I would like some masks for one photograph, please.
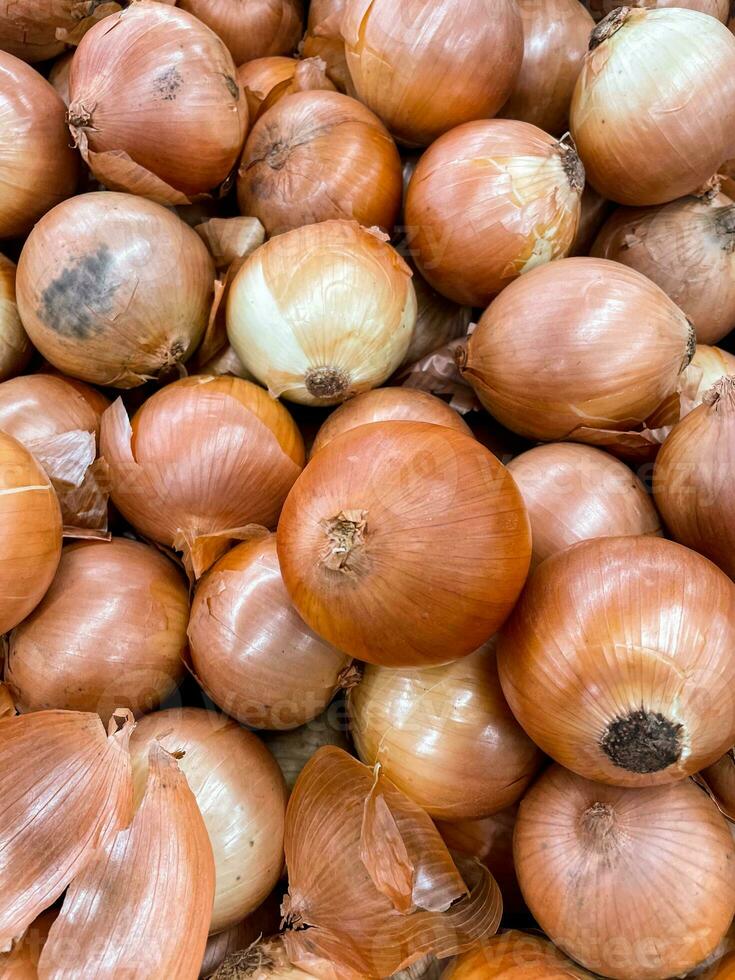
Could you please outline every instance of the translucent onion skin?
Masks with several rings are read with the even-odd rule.
[[[723,23],[727,23],[730,6],[730,0],[636,0],[631,4],[621,0],[583,0],[596,20],[623,6],[637,6],[652,9],[675,7],[698,11],[715,17]]]
[[[516,865],[525,898],[540,926],[558,946],[590,970],[621,980],[662,980],[693,968],[716,948],[729,926],[735,909],[735,886],[732,873],[735,862],[735,846],[728,827],[712,802],[690,780],[664,787],[634,791],[592,783],[555,765],[540,778],[521,804],[514,839]]]
[[[0,253],[0,383],[24,371],[32,356],[33,349],[19,316],[16,300],[15,282],[16,278],[16,265]]]
[[[433,287],[456,303],[483,307],[509,283],[530,269],[566,255],[573,243],[579,222],[584,173],[575,151],[528,123],[509,120],[484,120],[461,125],[435,142],[421,157],[409,183],[404,214],[409,244],[421,273]]]
[[[324,63],[315,58],[301,59],[278,56],[270,56],[249,61],[238,68],[237,78],[246,98],[250,123],[254,125],[258,118],[285,96],[297,92],[315,89],[335,90],[325,73]]]
[[[479,944],[474,948],[456,959],[442,975],[442,980],[491,980],[496,977],[507,980],[592,980],[592,975],[568,959],[549,941],[539,936],[512,930],[500,934]]]
[[[735,375],[735,355],[719,348],[701,344],[697,344],[696,350],[691,362],[684,374],[684,396],[682,400],[682,416],[702,404],[706,393],[715,383],[723,377],[730,375]]]
[[[254,127],[247,140],[238,172],[237,191],[240,213],[259,217],[270,237],[307,224],[334,219],[354,220],[367,227],[377,226],[385,230],[392,229],[401,207],[402,184],[401,160],[394,142],[380,120],[361,103],[337,92],[313,91],[296,93],[280,99]]]
[[[705,184],[735,149],[735,39],[721,22],[698,11],[679,9],[646,10],[621,7],[597,27],[574,93],[570,116],[572,134],[590,182],[603,196],[625,205],[642,206],[661,204],[692,193]]]
[[[579,544],[546,560],[535,572],[498,640],[498,665],[503,691],[517,719],[542,750],[577,774],[609,784],[633,787],[659,785],[679,780],[712,763],[735,743],[735,666],[731,654],[735,637],[735,585],[709,560],[669,540],[649,536],[593,539]]]
[[[424,146],[463,122],[495,116],[512,91],[523,57],[523,25],[514,0],[495,0],[490,11],[484,0],[438,0],[429,5],[420,0],[403,0],[398,11],[393,0],[347,0],[341,26],[348,68],[359,99],[374,111],[398,140],[411,146]]]
[[[570,258],[533,270],[507,288],[488,308],[468,342],[463,373],[488,411],[506,427],[530,439],[594,441],[599,431],[624,431],[643,427],[651,416],[677,394],[680,374],[688,364],[695,349],[693,329],[686,318],[662,290],[636,271],[604,259]]]
[[[305,58],[319,57],[325,62],[327,74],[338,90],[353,95],[354,88],[346,60],[344,40],[341,33],[342,18],[347,0],[310,0],[306,34],[303,40],[302,53]]]

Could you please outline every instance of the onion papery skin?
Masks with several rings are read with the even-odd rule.
[[[131,744],[131,755],[136,799],[141,797],[146,777],[150,744],[156,740],[169,752],[186,752],[178,762],[195,797],[209,834],[215,861],[216,883],[210,935],[231,927],[258,908],[277,884],[283,865],[283,842],[286,790],[278,765],[258,738],[231,720],[214,712],[195,708],[161,710],[138,721]]]
[[[626,3],[625,0],[582,0],[590,10],[594,18],[598,20],[623,6],[640,7],[651,9],[659,9],[672,7],[683,8],[701,12],[715,17],[723,23],[727,23],[730,6],[730,0],[634,0],[630,3]]]
[[[418,361],[452,341],[466,336],[472,317],[472,308],[456,305],[437,292],[414,270],[412,281],[416,293],[417,303],[417,317],[411,341],[401,368],[413,365]]]
[[[514,279],[539,265],[564,257],[574,242],[580,216],[584,172],[575,151],[529,123],[507,120],[484,120],[463,124],[440,138],[421,157],[409,183],[405,211],[410,249],[422,274],[436,290],[459,304],[483,306]]]
[[[398,11],[393,0],[346,0],[341,29],[345,42],[347,65],[358,97],[381,118],[397,140],[412,146],[424,146],[463,122],[495,116],[512,91],[523,58],[523,28],[518,8],[512,0],[494,1],[491,17],[483,0],[438,0],[429,6],[421,0],[404,0]]]
[[[551,942],[537,935],[511,930],[500,934],[479,944],[474,948],[456,959],[442,976],[442,980],[491,980],[496,977],[508,980],[592,980],[592,975],[566,958]]]
[[[14,946],[11,952],[0,953],[0,974],[4,980],[38,980],[38,962],[49,931],[57,915],[57,910],[52,908],[41,913],[30,925],[22,937]]]
[[[591,33],[595,25],[591,16],[578,0],[554,0],[540,5],[536,0],[516,0],[523,21],[524,39],[524,54],[521,69],[510,97],[500,112],[501,116],[530,123],[555,136],[561,136],[568,128],[568,117],[574,87],[581,69]]]
[[[597,28],[575,88],[570,114],[572,135],[591,184],[605,197],[629,206],[658,205],[697,191],[717,170],[723,159],[733,154],[735,142],[735,39],[719,21],[700,12],[682,9],[645,10],[623,7]]]
[[[70,146],[64,119],[64,104],[55,90],[37,71],[10,54],[0,50],[0,126],[4,135],[0,156],[0,238],[7,238],[26,234],[41,216],[75,192],[78,178],[78,157]]]
[[[528,273],[505,290],[484,313],[469,340],[463,374],[489,412],[506,427],[529,439],[595,441],[600,433],[643,429],[648,419],[677,395],[680,374],[688,364],[695,349],[693,330],[684,315],[660,288],[635,271],[607,260],[580,257],[561,260]]]
[[[256,936],[255,941],[229,954],[220,968],[213,976],[213,980],[268,980],[313,980],[314,973],[308,973],[291,964],[285,950],[282,939],[278,936],[264,940]],[[319,976],[326,976],[320,970]],[[325,967],[332,966],[325,963]]]
[[[354,86],[347,66],[344,40],[341,33],[341,26],[346,0],[310,0],[307,27],[302,46],[302,55],[306,58],[319,57],[325,62],[327,74],[339,91],[354,95]]]
[[[735,751],[731,749],[710,766],[703,770],[699,775],[698,781],[702,782],[722,813],[730,822],[735,823]]]
[[[241,65],[237,72],[238,81],[242,88],[247,102],[250,124],[254,125],[261,115],[287,95],[315,89],[334,90],[334,86],[326,76],[324,63],[315,58],[300,59],[277,56],[256,59]]]
[[[223,42],[198,19],[180,8],[143,0],[90,29],[75,52],[69,79],[70,99],[68,117],[71,133],[96,178],[113,190],[128,190],[168,204],[187,204],[189,196],[206,192],[223,182],[235,164],[248,129],[247,105],[236,78],[235,64]]]
[[[260,219],[270,237],[305,225],[333,219],[355,220],[361,225],[391,230],[398,216],[402,192],[402,172],[400,156],[393,140],[377,116],[359,102],[337,92],[299,92],[281,99],[255,125],[246,142],[238,173],[237,190],[240,212]]]
[[[288,731],[263,731],[261,737],[277,761],[286,781],[288,791],[292,791],[298,777],[307,763],[320,748],[329,745],[353,754],[353,748],[348,732],[347,710],[344,700],[338,698],[317,718],[299,728]]]
[[[424,423],[391,421],[362,426],[338,437],[316,454],[287,498],[278,528],[278,554],[286,587],[301,616],[320,635],[353,657],[382,666],[432,666],[465,657],[488,639],[507,617],[526,578],[531,550],[528,519],[519,492],[509,474],[494,456],[474,439],[443,426]]]
[[[694,324],[699,344],[714,344],[728,334],[735,325],[735,204],[722,194],[711,197],[687,197],[656,208],[644,209],[617,209],[600,231],[591,252],[595,256],[620,262],[642,273],[662,288]]]
[[[75,542],[64,549],[56,578],[41,603],[10,635],[4,678],[14,693],[17,706],[23,712],[56,709],[97,712],[106,724],[117,707],[129,708],[137,716],[156,708],[174,691],[183,678],[189,605],[187,585],[178,569],[154,547],[116,537],[109,542]]]
[[[404,671],[367,665],[362,680],[349,694],[351,731],[360,759],[369,766],[379,765],[387,778],[434,819],[450,821],[488,816],[508,807],[519,799],[542,764],[542,755],[516,722],[504,698],[497,673],[494,640],[452,665]]]
[[[403,361],[416,320],[416,299],[408,266],[383,239],[349,220],[321,222],[295,229],[266,242],[246,260],[232,284],[227,303],[227,331],[230,342],[245,367],[275,396],[308,405],[331,405],[383,383]]]
[[[735,741],[735,702],[731,694],[735,669],[730,652],[735,641],[735,585],[706,558],[661,537],[594,538],[548,558],[532,575],[520,601],[499,637],[498,664],[503,691],[514,713],[532,739],[556,761],[584,777],[619,786],[638,787],[665,784],[685,777],[716,761]]]
[[[661,534],[661,524],[655,507],[645,487],[628,466],[602,450],[583,445],[553,443],[528,450],[510,461],[508,467],[523,497],[531,524],[533,548],[532,569],[551,555],[581,541],[599,537],[634,535]]]
[[[684,374],[684,382],[682,402],[682,417],[690,411],[702,404],[706,392],[720,379],[729,375],[735,375],[735,355],[716,347],[698,344],[691,362]]]
[[[178,6],[192,14],[210,28],[224,41],[231,53],[236,65],[241,65],[249,61],[266,56],[291,53],[297,46],[303,30],[303,0],[259,0],[243,3],[238,0],[178,0]]]
[[[235,377],[190,376],[167,386],[148,399],[129,422],[119,399],[103,416],[101,431],[101,450],[110,468],[113,501],[124,517],[142,534],[160,544],[183,552],[189,574],[197,578],[227,550],[233,541],[251,536],[253,525],[274,528],[284,501],[304,463],[304,448],[300,433],[288,412],[256,385]]]
[[[728,929],[735,909],[734,867],[735,845],[726,824],[712,802],[691,781],[635,791],[596,784],[554,766],[539,779],[521,804],[514,839],[515,860],[524,896],[539,925],[565,952],[591,970],[619,980],[660,980],[687,972],[714,950]]]
[[[62,372],[88,382],[122,388],[134,387],[166,371],[172,371],[193,352],[206,327],[213,292],[214,264],[199,236],[172,212],[143,198],[111,192],[96,192],[78,196],[58,206],[36,225],[20,255],[17,279],[17,298],[21,319],[32,341],[47,360]]]
[[[212,567],[198,588],[193,602],[188,631],[193,668],[199,682],[219,707],[242,724],[261,729],[288,730],[304,724],[319,715],[333,698],[350,663],[349,659],[314,634],[300,618],[291,604],[282,579],[277,557],[275,534],[265,538],[240,544],[225,555]]]
[[[19,316],[16,300],[15,282],[16,278],[16,265],[0,253],[0,383],[24,371],[32,357],[33,349]]]

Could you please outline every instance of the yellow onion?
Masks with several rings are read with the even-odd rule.
[[[279,888],[254,912],[229,929],[209,937],[199,972],[200,979],[212,976],[226,958],[232,954],[255,946],[263,935],[271,935],[277,932],[280,924],[280,899]]]
[[[613,207],[612,203],[600,195],[588,182],[584,188],[581,200],[581,215],[576,237],[569,254],[573,256],[588,256],[600,229]]]
[[[378,232],[374,234],[352,221],[340,220],[304,226],[275,237],[253,253],[238,272],[228,295],[227,330],[231,344],[242,363],[275,396],[308,405],[331,405],[383,383],[401,363],[408,348],[416,318],[416,299],[408,266]]]
[[[184,10],[161,3],[140,0],[116,16],[99,23],[84,36],[74,56],[69,80],[70,100],[67,118],[72,136],[95,177],[110,189],[130,191],[166,204],[187,204],[190,196],[205,192],[223,182],[235,164],[247,130],[247,107],[237,79],[234,60],[222,41],[199,20]]]
[[[119,511],[140,533],[169,548],[182,551],[189,574],[197,578],[236,541],[251,536],[253,524],[274,528],[287,494],[304,464],[304,447],[299,431],[287,411],[258,386],[234,377],[191,376],[163,388],[145,402],[130,422],[120,399],[102,416],[101,451],[110,469],[112,499]]]
[[[59,205],[37,224],[25,244],[18,264],[17,291],[19,313],[32,341],[48,361],[64,373],[94,383],[129,389],[174,368],[191,354],[205,330],[212,297],[214,265],[199,237],[171,211],[140,197],[108,192],[83,194]]]
[[[211,29],[224,41],[231,53],[236,65],[269,55],[288,54],[296,48],[302,32],[303,6],[302,0],[202,0],[178,0],[178,6],[192,14]]]
[[[582,445],[553,443],[526,451],[509,462],[508,467],[523,497],[530,518],[533,544],[532,569],[548,557],[580,541],[600,537],[632,535],[661,534],[660,520],[645,486],[625,464],[602,450]]]
[[[596,20],[623,6],[648,8],[653,9],[673,7],[690,9],[711,15],[726,24],[730,7],[730,0],[632,0],[628,3],[624,0],[582,0],[590,10]]]
[[[660,204],[694,192],[713,176],[722,160],[735,154],[735,39],[721,22],[698,11],[679,9],[636,9],[624,6],[612,12],[593,32],[589,52],[576,85],[571,108],[571,130],[590,182],[604,196],[625,205],[639,206]]]
[[[69,52],[58,57],[50,69],[48,79],[61,98],[66,106],[69,102],[69,75],[73,56],[73,52]]]
[[[690,364],[684,373],[684,381],[682,393],[682,417],[690,411],[702,404],[706,393],[717,381],[728,375],[735,375],[735,355],[716,347],[698,344]]]
[[[306,764],[317,751],[324,746],[334,746],[351,753],[351,742],[347,733],[348,725],[345,702],[341,699],[337,699],[319,716],[300,728],[284,731],[265,731],[261,733],[263,740],[277,761],[285,779],[288,790],[292,791],[298,777]]]
[[[735,204],[723,195],[706,195],[701,197],[686,197],[656,208],[644,209],[621,208],[615,211],[600,231],[592,249],[591,255],[620,262],[642,273],[662,288],[694,324],[698,342],[711,345],[726,336],[735,326]]]
[[[442,980],[492,980],[496,978],[509,980],[592,980],[592,975],[566,958],[553,944],[540,936],[512,930],[500,934],[479,944],[471,950],[458,957],[442,976]]]
[[[679,377],[695,352],[694,331],[684,315],[659,287],[634,270],[608,260],[579,257],[559,261],[530,272],[509,287],[489,306],[469,340],[463,373],[488,411],[506,427],[530,439],[598,442],[610,433],[641,432],[652,418],[668,407],[672,422],[678,417]]]
[[[42,602],[10,635],[4,676],[21,711],[36,711],[49,708],[97,712],[106,723],[117,706],[128,708],[137,716],[158,707],[183,679],[189,606],[187,586],[176,567],[155,548],[121,537],[108,542],[79,542],[65,547],[56,577]]]
[[[13,377],[25,369],[32,356],[33,349],[19,316],[16,300],[15,282],[16,278],[16,265],[0,253],[0,382]]]
[[[471,437],[447,427],[420,422],[390,421],[361,426],[336,438],[315,455],[287,498],[278,528],[278,553],[284,581],[298,612],[317,633],[351,656],[383,666],[431,666],[465,657],[492,636],[510,612],[526,578],[531,550],[528,518],[519,492],[508,472],[492,454]]]
[[[574,87],[581,69],[594,23],[593,19],[578,0],[548,0],[544,4],[534,0],[516,0],[523,21],[524,39],[524,54],[520,72],[510,97],[501,110],[500,116],[530,123],[555,136],[560,136],[568,129],[568,115]]]
[[[302,53],[305,58],[318,57],[324,61],[328,77],[339,90],[350,95],[354,94],[354,88],[347,64],[344,41],[341,31],[342,19],[347,0],[311,0],[308,15],[307,28],[302,45]]]
[[[595,538],[551,556],[533,573],[521,599],[501,633],[498,648],[498,665],[503,691],[517,719],[540,748],[558,762],[582,776],[614,785],[638,787],[669,783],[696,772],[718,759],[735,741],[735,666],[731,654],[735,637],[735,585],[707,559],[675,543],[654,536]]]
[[[279,936],[261,941],[254,942],[230,953],[219,968],[213,975],[213,980],[313,980],[313,975],[291,965],[282,940]]]
[[[59,0],[0,0],[0,48],[28,62],[45,61],[63,52],[66,43],[77,43],[86,31],[101,18],[120,10],[124,0],[117,2],[110,0]]]
[[[735,752],[732,748],[714,763],[702,771],[697,778],[697,781],[703,784],[720,810],[731,822],[735,822]]]
[[[0,975],[5,980],[38,980],[38,965],[41,953],[51,927],[57,915],[57,910],[52,908],[47,910],[32,922],[20,940],[15,944],[10,952],[4,954],[0,952]]]
[[[415,290],[417,302],[417,318],[411,340],[400,370],[412,365],[452,341],[466,336],[470,324],[472,313],[471,308],[454,304],[431,288],[421,275],[414,271],[412,281]]]
[[[349,71],[358,97],[381,118],[396,138],[410,145],[426,145],[458,124],[495,115],[512,91],[523,58],[523,27],[515,0],[494,0],[490,8],[485,0],[467,0],[458,6],[455,0],[438,0],[428,5],[422,0],[404,0],[398,7],[393,0],[346,0],[341,26]]]
[[[509,120],[484,120],[460,126],[437,140],[421,158],[409,183],[405,211],[409,244],[421,273],[436,290],[458,303],[484,307],[492,297],[520,275],[537,266],[565,256],[575,240],[585,173],[573,148],[560,142],[528,123]]]
[[[497,672],[494,640],[469,656],[446,666],[402,670],[367,666],[362,680],[349,694],[351,731],[360,759],[369,766],[378,765],[391,782],[435,819],[456,820],[489,816],[518,801],[542,764],[542,755],[516,722],[504,698]]]
[[[260,218],[269,237],[304,225],[334,219],[353,219],[365,227],[378,226],[385,230],[392,229],[401,205],[402,181],[401,161],[395,144],[380,120],[361,103],[337,92],[308,91],[282,98],[255,126],[246,142],[238,173],[237,192],[240,212]]]
[[[286,95],[317,89],[334,90],[334,86],[326,76],[324,63],[318,58],[299,59],[280,56],[271,56],[255,59],[240,66],[237,71],[237,78],[246,98],[250,123],[254,124],[263,113]]]
[[[603,786],[554,766],[539,779],[521,804],[514,839],[516,867],[527,904],[543,930],[563,950],[590,970],[618,980],[655,980],[682,975],[712,952],[726,933],[735,911],[735,884],[732,873],[735,845],[726,824],[711,801],[690,780],[664,787],[635,790]]]

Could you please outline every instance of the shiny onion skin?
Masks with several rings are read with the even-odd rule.
[[[491,980],[498,977],[507,980],[593,980],[592,975],[568,959],[550,942],[540,936],[511,930],[484,941],[455,960],[442,975],[442,980]]]
[[[510,286],[489,306],[469,340],[463,374],[489,412],[503,425],[527,438],[546,441],[568,439],[591,443],[603,432],[641,429],[660,408],[678,394],[679,376],[695,353],[694,332],[686,317],[662,291],[638,272],[607,260],[580,257],[554,262],[526,274]]]
[[[303,28],[303,0],[248,0],[244,3],[240,0],[178,0],[178,6],[192,14],[211,29],[224,41],[231,53],[236,66],[264,56],[288,54],[295,49],[300,39]]]
[[[735,665],[731,653],[735,639],[735,585],[709,560],[669,540],[647,536],[596,539],[580,543],[546,560],[534,574],[499,638],[498,665],[503,691],[517,719],[543,751],[581,776],[614,785],[636,787],[659,785],[681,779],[712,763],[735,743]]]
[[[726,933],[735,910],[735,844],[724,820],[707,796],[688,779],[670,786],[632,791],[593,783],[554,765],[537,781],[521,804],[514,839],[516,867],[527,904],[543,930],[559,947],[587,968],[617,980],[659,980],[684,974],[712,952]]]
[[[422,0],[404,0],[398,7],[393,0],[347,0],[341,24],[348,68],[358,97],[381,118],[397,140],[412,146],[424,146],[463,122],[494,116],[508,98],[518,75],[523,55],[523,25],[514,0],[437,0],[429,5]]]
[[[257,737],[223,715],[197,708],[181,708],[162,711],[143,717],[138,723],[130,746],[136,800],[142,796],[147,774],[150,745],[157,741],[169,752],[185,752],[178,762],[195,797],[208,831],[214,855],[216,876],[215,899],[209,931],[213,934],[230,928],[252,912],[266,899],[278,881],[283,866],[283,840],[286,792],[281,773],[274,759]]]
[[[367,666],[361,682],[349,693],[350,729],[360,759],[369,766],[378,765],[392,783],[436,820],[476,819],[501,811],[519,799],[541,766],[543,756],[517,723],[504,699],[497,672],[494,640],[472,654],[453,664],[421,669],[395,669]]]
[[[69,78],[70,102],[67,116],[72,136],[95,177],[112,190],[130,191],[167,204],[188,204],[189,196],[206,192],[223,182],[235,164],[247,132],[247,106],[236,77],[235,63],[222,41],[199,20],[186,11],[165,4],[144,0],[133,4],[123,12],[96,25],[85,35],[75,53]]]
[[[310,91],[284,97],[256,123],[246,142],[238,172],[237,193],[241,213],[258,217],[271,237],[304,225],[334,219],[354,220],[367,227],[377,226],[390,232],[397,218],[401,204],[402,184],[401,160],[394,142],[380,120],[361,103],[337,92]]]
[[[683,8],[708,14],[715,17],[723,23],[727,23],[731,0],[634,0],[628,4],[623,0],[582,0],[590,10],[594,18],[598,20],[622,6],[639,7],[650,9],[659,9],[672,7]]]
[[[190,376],[167,386],[149,397],[130,422],[120,399],[102,416],[101,451],[110,468],[112,499],[119,511],[142,534],[160,544],[183,552],[188,573],[196,579],[236,541],[252,535],[252,525],[274,528],[284,501],[305,462],[302,437],[287,411],[258,386],[235,377]]]
[[[591,184],[604,196],[625,205],[642,206],[661,204],[692,193],[706,183],[735,149],[735,39],[719,21],[700,12],[682,9],[647,10],[622,7],[609,15],[595,30],[585,62],[575,88],[570,115],[572,135]]]
[[[347,732],[348,724],[344,702],[337,699],[317,718],[299,728],[288,731],[263,731],[261,737],[278,763],[285,779],[288,790],[292,791],[298,777],[305,766],[314,754],[325,745],[334,746],[352,754],[352,744]]]
[[[499,114],[504,117],[530,123],[555,136],[561,136],[568,128],[569,109],[575,84],[583,63],[590,37],[595,25],[591,16],[578,0],[548,0],[544,4],[534,0],[516,0],[523,21],[524,37],[524,54],[520,72],[510,97]]]
[[[682,417],[690,411],[702,404],[705,394],[720,378],[730,375],[735,375],[735,355],[716,347],[698,344],[691,362],[684,374],[684,384],[682,396]]]
[[[300,618],[291,604],[282,579],[277,557],[275,534],[238,545],[221,558],[209,571],[198,587],[193,601],[188,630],[193,669],[197,679],[218,707],[243,724],[260,729],[283,730],[295,728],[312,720],[329,704],[349,670],[350,660],[313,633]]]
[[[632,535],[661,534],[661,524],[655,507],[644,485],[629,467],[606,452],[592,447],[575,444],[554,443],[529,449],[506,464],[523,497],[531,524],[533,548],[532,569],[548,557],[580,541],[600,537]]]
[[[438,139],[421,157],[409,183],[404,214],[409,247],[422,274],[435,289],[455,302],[473,306],[484,306],[509,283],[534,267],[565,256],[573,243],[579,222],[584,173],[575,151],[528,123],[511,120],[481,120],[460,126]]]
[[[274,395],[306,405],[331,405],[383,383],[401,363],[407,350],[416,319],[416,299],[410,269],[380,233],[366,230],[353,221],[331,220],[294,229],[267,242],[248,257],[231,286],[227,306],[227,329],[229,340],[244,366]]]
[[[98,712],[106,724],[117,707],[129,708],[136,716],[157,708],[177,687],[183,677],[189,603],[186,582],[175,565],[154,547],[123,538],[114,538],[109,542],[75,542],[64,549],[57,574],[42,603],[10,635],[4,675],[20,711],[57,709]]]
[[[237,78],[247,102],[250,124],[254,125],[259,117],[286,95],[314,89],[334,90],[334,86],[326,76],[323,62],[316,58],[300,59],[277,56],[254,59],[240,66],[237,71]]]
[[[48,361],[62,372],[88,382],[122,388],[135,387],[165,371],[171,372],[192,353],[205,330],[213,293],[214,264],[199,236],[172,212],[140,197],[112,192],[96,192],[77,196],[56,207],[35,226],[24,246],[18,265],[17,298],[20,315],[31,340]]]
[[[640,209],[621,208],[615,211],[602,228],[591,251],[591,255],[620,262],[642,273],[662,288],[694,324],[698,343],[714,344],[735,328],[735,203],[723,195],[700,197],[686,197],[656,208]]]
[[[19,316],[16,300],[15,282],[16,278],[16,265],[0,253],[0,383],[24,371],[32,357],[33,349]]]
[[[527,575],[531,549],[528,519],[519,491],[507,471],[492,454],[471,437],[437,424],[392,421],[363,426],[339,436],[315,455],[289,495],[278,526],[278,553],[285,584],[299,613],[316,632],[349,655],[376,665],[395,667],[432,666],[465,657],[493,635],[512,609]]]
[[[75,192],[79,169],[77,156],[70,146],[64,120],[64,104],[52,86],[35,70],[10,54],[0,50],[0,128],[4,134],[0,151],[0,238],[7,238],[26,234],[41,216]]]
[[[353,95],[354,88],[347,64],[344,40],[341,33],[342,19],[347,0],[310,0],[307,26],[302,45],[302,55],[306,58],[320,57],[325,63],[327,74],[338,90]]]

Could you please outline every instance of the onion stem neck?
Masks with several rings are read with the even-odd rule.
[[[723,376],[714,383],[705,393],[703,397],[703,403],[711,408],[716,412],[731,411],[735,411],[735,376]]]
[[[562,165],[570,184],[571,188],[581,194],[584,188],[585,182],[585,171],[581,160],[574,147],[560,142],[559,146],[562,160]]]
[[[600,802],[596,802],[587,808],[581,816],[581,825],[584,832],[596,845],[602,847],[609,846],[613,843],[616,820],[615,811],[611,805]]]
[[[304,381],[306,389],[313,397],[328,400],[332,400],[345,394],[349,391],[351,380],[348,374],[337,368],[325,366],[309,370],[306,374]]]
[[[677,763],[681,756],[683,726],[667,718],[659,712],[650,711],[642,707],[612,719],[600,741],[600,747],[614,765],[629,772],[642,774],[659,772]]]
[[[335,517],[319,522],[326,535],[327,541],[320,555],[321,563],[331,570],[345,572],[353,570],[355,559],[364,546],[367,529],[367,511],[353,510],[351,511],[342,511]]]
[[[630,15],[630,8],[624,6],[614,10],[603,19],[591,33],[589,45],[589,50],[592,51],[611,37],[621,28]]]

